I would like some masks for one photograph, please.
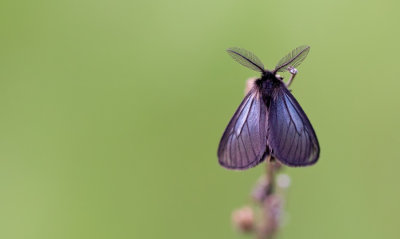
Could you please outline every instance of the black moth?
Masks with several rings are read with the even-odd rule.
[[[246,169],[255,166],[260,163],[267,157],[272,157],[289,166],[306,166],[314,164],[318,160],[320,151],[318,140],[309,120],[297,101],[288,89],[289,86],[297,72],[296,68],[305,58],[310,50],[310,46],[300,46],[280,60],[273,71],[266,70],[259,58],[249,51],[238,48],[230,48],[226,51],[239,63],[249,68],[262,73],[261,78],[255,80],[252,87],[236,111],[225,130],[219,144],[218,153],[219,162],[223,167],[231,169]],[[291,77],[287,84],[283,83],[283,78],[276,73],[286,71],[291,72]]]

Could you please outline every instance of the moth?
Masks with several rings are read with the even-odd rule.
[[[268,157],[274,158],[287,166],[306,166],[315,164],[319,157],[320,151],[319,142],[312,126],[305,113],[288,88],[292,82],[297,73],[296,67],[300,65],[309,53],[310,46],[300,46],[293,50],[279,61],[274,70],[270,71],[265,69],[263,64],[257,56],[247,50],[239,48],[231,48],[227,49],[228,54],[240,64],[261,73],[261,77],[255,80],[251,88],[237,109],[226,128],[220,141],[218,149],[218,157],[220,165],[226,168],[241,170],[256,166]],[[287,71],[292,75],[286,84],[277,73]]]

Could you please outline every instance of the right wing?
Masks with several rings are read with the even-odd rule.
[[[291,166],[306,166],[314,164],[319,159],[320,149],[316,134],[309,120],[300,105],[286,87],[283,84],[275,90],[274,96],[269,109],[269,119],[268,144],[272,152],[271,154],[284,164]]]

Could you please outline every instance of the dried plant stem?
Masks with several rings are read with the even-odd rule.
[[[262,216],[261,222],[257,231],[257,237],[260,239],[271,239],[275,236],[279,226],[279,219],[281,203],[281,198],[275,195],[275,176],[277,169],[278,171],[277,162],[269,155],[266,165],[266,181],[268,182],[268,186],[265,189],[265,195],[260,203],[261,210]]]
[[[246,206],[233,212],[232,217],[234,224],[241,232],[248,233],[253,233],[259,239],[274,239],[280,226],[280,219],[282,212],[282,207],[284,198],[282,191],[288,186],[289,181],[287,181],[286,186],[282,184],[282,180],[276,179],[276,173],[280,170],[281,166],[280,163],[273,159],[273,157],[269,156],[266,161],[266,174],[257,182],[255,187],[252,192],[252,196],[257,205],[258,212],[259,210],[260,217],[254,217],[253,207],[249,206]],[[287,175],[287,180],[289,180]]]
[[[266,160],[266,177],[270,185],[270,187],[269,192],[266,192],[266,194],[267,196],[273,192],[275,181],[275,174],[276,168],[274,164],[277,162],[273,159],[273,157],[269,155],[267,159]]]

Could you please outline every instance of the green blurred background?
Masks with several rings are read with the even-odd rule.
[[[292,87],[293,93],[306,111],[318,135],[322,150],[320,160],[314,167],[284,169],[293,178],[286,205],[288,222],[279,235],[280,239],[301,238],[399,238],[400,189],[399,104],[400,3],[394,0],[278,1],[185,1],[181,0],[159,1],[89,1],[20,1],[2,0],[0,7],[0,238],[244,238],[232,229],[230,218],[232,210],[248,203],[251,187],[264,170],[262,166],[240,172],[225,170],[218,165],[216,151],[222,132],[242,98],[245,80],[257,74],[237,64],[226,54],[225,49],[232,46],[243,47],[256,53],[267,67],[273,67],[281,57],[300,44],[309,44],[311,49]]]

